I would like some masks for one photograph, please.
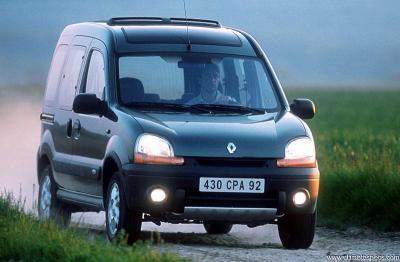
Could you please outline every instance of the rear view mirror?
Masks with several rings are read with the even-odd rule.
[[[105,115],[107,108],[107,106],[105,102],[98,98],[97,98],[95,94],[80,94],[75,97],[75,98],[73,102],[73,110],[75,113],[88,114],[100,115],[101,116]]]
[[[310,119],[314,117],[316,111],[314,103],[311,100],[303,98],[296,98],[290,106],[292,113],[303,119]]]

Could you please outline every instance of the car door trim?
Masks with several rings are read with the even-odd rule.
[[[95,196],[78,192],[67,190],[61,188],[57,190],[57,198],[61,200],[69,203],[82,205],[90,209],[91,210],[99,211],[104,210],[103,197]]]

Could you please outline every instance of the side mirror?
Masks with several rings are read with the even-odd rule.
[[[293,113],[294,114],[303,119],[310,119],[314,117],[316,111],[314,103],[311,100],[303,98],[296,98],[290,106],[290,108]]]
[[[78,94],[75,98],[73,102],[73,111],[76,113],[97,115],[104,116],[107,111],[107,104],[103,101],[101,99],[97,98],[95,94]]]

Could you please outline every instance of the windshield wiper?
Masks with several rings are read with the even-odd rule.
[[[191,112],[194,110],[198,112],[200,111],[201,112],[209,114],[211,113],[210,110],[199,108],[192,107],[188,105],[172,103],[149,102],[143,102],[137,101],[139,102],[132,102],[123,104],[126,106],[137,108],[154,110],[155,109],[161,110],[159,109],[165,109],[182,112],[186,112],[190,111]]]
[[[139,102],[134,102],[126,103],[123,105],[130,107],[143,109],[156,110],[160,110],[164,109],[181,112],[186,112],[190,111],[191,112],[196,111],[198,112],[210,114],[218,112],[229,113],[233,113],[256,114],[265,114],[266,110],[234,105],[214,104],[201,104],[189,105],[173,103],[148,102],[143,102],[137,101]]]
[[[143,102],[137,101],[139,102],[132,102],[126,103],[123,105],[130,107],[148,109],[171,109],[175,111],[187,111],[189,110],[188,106],[183,105],[181,104],[169,103],[149,102]]]
[[[215,111],[231,113],[236,113],[255,114],[265,114],[267,110],[263,109],[253,108],[242,106],[233,105],[215,104],[196,104],[191,106],[193,108],[211,111],[215,112]]]

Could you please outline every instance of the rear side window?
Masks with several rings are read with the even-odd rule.
[[[58,86],[61,75],[62,70],[65,60],[67,52],[68,46],[66,45],[60,45],[56,50],[56,51],[53,58],[47,81],[45,99],[45,105],[49,106],[53,106],[55,104],[55,100]]]
[[[99,52],[100,51],[94,50],[91,55],[88,71],[87,75],[85,88],[84,92],[87,93],[96,94],[97,98],[103,99],[103,94],[105,86],[105,69],[103,55]]]
[[[59,106],[70,109],[72,107],[72,103],[75,96],[76,89],[78,84],[79,77],[86,48],[82,46],[73,46],[71,48],[62,78],[60,86],[59,97],[58,95]]]

